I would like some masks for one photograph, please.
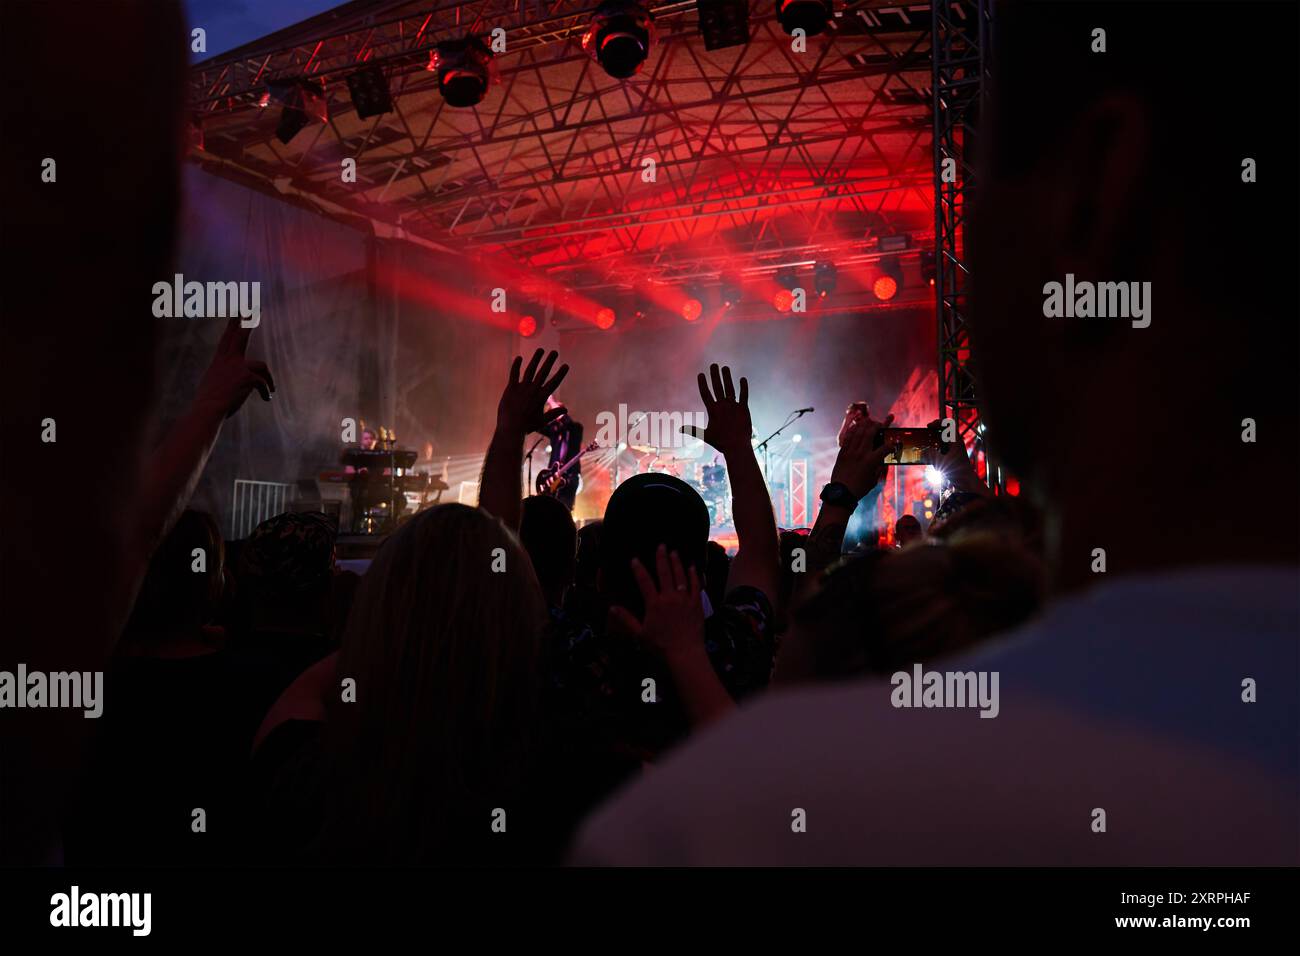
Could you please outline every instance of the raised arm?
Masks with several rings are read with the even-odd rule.
[[[841,430],[840,449],[827,488],[838,484],[845,491],[828,501],[824,500],[807,543],[808,555],[807,570],[813,573],[820,572],[840,557],[847,525],[859,500],[872,490],[882,477],[884,468],[883,461],[888,453],[887,447],[873,448],[877,432],[893,422],[893,415],[887,415],[883,422],[876,422],[864,413]]]
[[[552,377],[551,371],[559,355],[553,350],[543,360],[543,350],[538,348],[521,376],[522,357],[515,358],[498,407],[497,424],[486,454],[480,484],[479,505],[485,510],[499,518],[510,528],[518,529],[521,518],[521,471],[524,441],[527,435],[544,427],[549,420],[562,413],[560,409],[545,411],[545,400],[560,385],[570,368],[562,364]]]
[[[703,372],[698,375],[697,383],[708,414],[708,427],[702,432],[693,426],[684,427],[683,431],[703,440],[723,454],[732,489],[733,513],[739,544],[728,575],[728,589],[745,585],[757,588],[770,600],[775,600],[778,586],[779,545],[771,501],[751,444],[752,426],[749,408],[747,379],[741,376],[739,392],[735,389],[730,368],[712,364],[708,380]]]
[[[266,363],[247,358],[246,353],[252,329],[243,326],[239,318],[232,317],[226,327],[213,358],[201,380],[191,406],[169,429],[153,455],[143,478],[147,486],[141,518],[141,537],[146,561],[189,502],[225,419],[234,415],[255,389],[268,402],[276,388]]]

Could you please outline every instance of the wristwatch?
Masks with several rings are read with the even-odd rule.
[[[859,501],[858,496],[854,495],[850,489],[842,483],[833,481],[824,486],[819,496],[821,501],[828,505],[843,507],[851,511],[855,509]]]

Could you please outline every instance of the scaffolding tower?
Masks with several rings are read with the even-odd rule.
[[[980,390],[970,362],[971,352],[967,320],[971,277],[965,243],[966,212],[977,187],[975,156],[979,123],[989,86],[989,52],[992,30],[992,0],[935,0],[932,6],[932,99],[935,218],[935,275],[940,419],[954,419],[962,442],[986,463],[985,480],[999,492],[1005,479],[1001,467],[988,456],[980,416]]]

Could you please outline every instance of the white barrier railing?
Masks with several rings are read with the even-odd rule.
[[[235,479],[230,532],[231,540],[246,538],[258,524],[285,511],[294,485],[290,483],[269,482]]]
[[[459,486],[458,495],[458,502],[472,507],[478,507],[479,489],[479,481],[461,481]]]

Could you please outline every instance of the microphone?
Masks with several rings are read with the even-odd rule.
[[[796,410],[795,414],[800,414],[811,413],[816,410],[812,407],[805,408],[801,408]]]

